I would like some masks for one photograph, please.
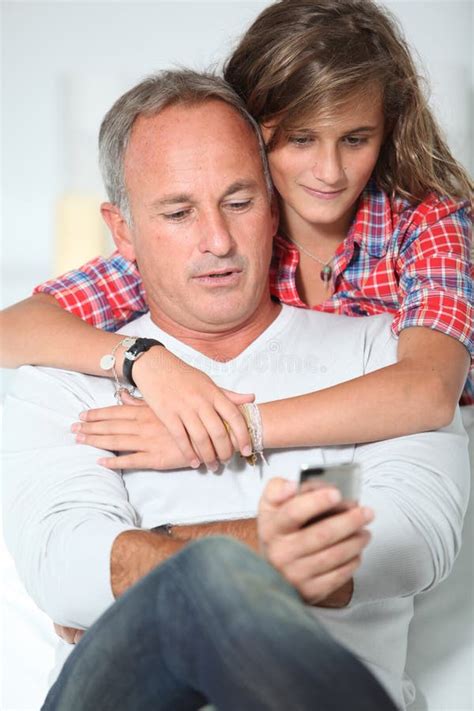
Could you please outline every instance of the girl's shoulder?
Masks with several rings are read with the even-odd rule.
[[[393,224],[394,228],[409,230],[428,227],[444,220],[450,221],[454,220],[461,225],[472,223],[472,215],[471,206],[468,200],[456,199],[430,192],[422,201],[414,204],[403,198],[396,196],[389,199],[393,218]]]

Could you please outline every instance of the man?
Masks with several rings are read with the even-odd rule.
[[[44,709],[192,709],[210,700],[221,709],[391,709],[394,705],[376,681],[340,642],[363,659],[401,707],[406,638],[414,594],[435,584],[447,574],[457,552],[468,488],[467,442],[458,415],[445,430],[365,446],[268,452],[268,464],[253,467],[236,457],[217,474],[187,469],[164,472],[134,470],[121,477],[97,464],[98,449],[76,446],[69,430],[80,410],[114,403],[113,382],[62,371],[26,367],[20,375],[7,405],[6,537],[27,588],[37,602],[58,624],[85,629],[98,620],[78,645],[48,697]],[[123,167],[128,200],[120,206],[106,203],[102,211],[121,253],[139,264],[151,312],[122,331],[159,340],[182,359],[208,372],[223,387],[256,392],[257,402],[300,394],[379,368],[395,360],[395,345],[385,318],[354,320],[279,306],[271,300],[267,280],[275,218],[254,124],[230,90],[217,79],[184,72],[167,73],[134,88],[111,109],[101,132],[104,171],[111,176],[117,155],[117,132],[125,132]],[[313,523],[314,517],[330,511],[339,500],[333,488],[298,494],[295,485],[300,465],[351,462],[359,463],[363,471],[361,505]],[[373,510],[372,540],[360,560]],[[164,533],[150,530],[171,523]],[[220,535],[238,538],[246,547]]]

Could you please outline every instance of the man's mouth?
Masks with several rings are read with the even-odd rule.
[[[215,270],[200,275],[196,278],[209,278],[216,279],[228,277],[234,274],[240,273],[242,271],[234,267],[229,269]]]
[[[220,285],[225,286],[235,286],[239,281],[242,273],[242,269],[229,267],[216,270],[212,270],[194,277],[196,281],[204,285],[211,286],[213,285],[218,286]]]

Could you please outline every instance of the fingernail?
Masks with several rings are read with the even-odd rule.
[[[83,421],[86,420],[87,415],[87,411],[86,411],[79,413],[79,419]]]
[[[285,481],[283,485],[282,486],[282,495],[288,495],[292,494],[296,492],[297,486],[296,482],[290,481]]]
[[[74,432],[79,432],[81,427],[81,424],[79,423],[74,423],[71,427],[71,431]]]
[[[342,500],[342,496],[341,492],[337,489],[330,489],[328,492],[328,498],[331,503],[338,503]]]
[[[200,466],[200,462],[199,459],[195,459],[191,461],[191,467],[195,469],[199,467]]]
[[[242,455],[246,457],[251,455],[252,453],[252,448],[248,445],[244,447],[242,451]]]
[[[84,434],[77,434],[75,439],[77,443],[83,443],[85,440],[86,439]]]
[[[374,514],[373,510],[367,507],[363,507],[362,510],[363,517],[366,522],[369,522],[373,520],[374,516]]]

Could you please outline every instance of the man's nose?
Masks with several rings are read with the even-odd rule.
[[[210,252],[217,256],[225,256],[231,252],[234,246],[234,241],[230,232],[231,231],[225,217],[219,212],[202,216],[199,222],[200,235],[199,248],[201,252]]]
[[[345,179],[345,171],[342,162],[342,156],[337,146],[319,146],[315,156],[312,171],[313,175],[318,181],[322,182],[328,186],[339,186]]]

